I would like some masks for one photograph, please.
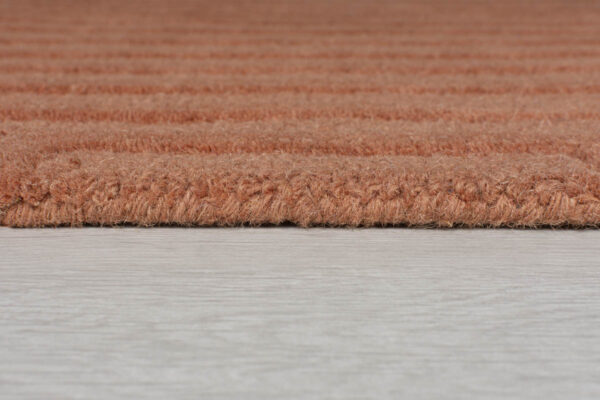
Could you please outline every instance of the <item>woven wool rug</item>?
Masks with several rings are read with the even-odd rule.
[[[10,0],[0,3],[0,225],[29,227],[66,225],[161,224],[198,225],[281,224],[351,226],[393,225],[538,227],[543,226],[599,226],[600,215],[600,3],[581,1],[526,2],[333,0],[287,1],[56,1]]]

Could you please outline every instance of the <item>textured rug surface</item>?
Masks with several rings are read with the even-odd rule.
[[[301,225],[367,226],[376,225],[483,226],[598,226],[600,222],[600,3],[595,1],[486,2],[472,1],[274,1],[54,1],[8,0],[0,3],[0,225],[25,226],[141,224],[221,225],[294,223]]]

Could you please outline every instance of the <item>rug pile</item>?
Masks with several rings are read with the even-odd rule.
[[[0,226],[155,225],[216,226],[294,223],[301,226],[377,226],[381,225],[498,227],[600,226],[600,7],[589,2],[555,1],[551,2],[405,1],[182,1],[108,1],[94,2],[11,0],[0,4]]]

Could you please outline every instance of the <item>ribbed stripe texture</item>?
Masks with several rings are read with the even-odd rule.
[[[600,3],[588,1],[498,2],[425,0],[395,1],[282,1],[107,0],[102,2],[11,0],[0,3],[0,226],[156,225],[213,226],[280,224],[341,226],[600,227]]]

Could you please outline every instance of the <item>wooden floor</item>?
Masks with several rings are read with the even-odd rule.
[[[356,230],[276,228],[252,229],[72,229],[18,230],[2,228],[0,234],[0,399],[399,399],[481,398],[486,399],[600,399],[600,231],[424,230],[390,229]]]

